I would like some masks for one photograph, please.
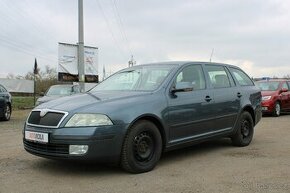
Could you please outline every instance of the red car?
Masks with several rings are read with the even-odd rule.
[[[271,114],[274,116],[279,116],[282,110],[283,111],[289,111],[290,109],[290,80],[274,79],[270,80],[265,80],[256,82],[256,85],[260,87],[261,88],[262,98],[262,110],[263,114]]]

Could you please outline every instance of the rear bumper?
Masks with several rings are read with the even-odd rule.
[[[262,116],[262,107],[260,106],[256,108],[255,111],[255,125],[261,120]]]

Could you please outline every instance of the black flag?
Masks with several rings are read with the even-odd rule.
[[[34,71],[34,74],[38,74],[37,61],[35,57]]]

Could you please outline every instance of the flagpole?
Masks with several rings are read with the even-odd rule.
[[[36,76],[34,72],[34,107],[36,103]]]
[[[37,61],[35,57],[34,70],[33,68],[34,80],[34,107],[36,104],[36,74],[38,74],[38,70],[37,67],[38,69],[37,65]]]

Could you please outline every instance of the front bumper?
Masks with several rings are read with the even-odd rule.
[[[119,161],[122,145],[123,140],[127,126],[128,125],[112,125],[114,126],[92,127],[66,128],[60,128],[56,129],[33,127],[29,126],[25,126],[23,134],[26,131],[48,133],[48,143],[42,143],[28,140],[23,137],[24,149],[28,152],[35,155],[47,158],[54,159],[62,159],[79,160],[94,161],[115,163]],[[69,145],[88,145],[88,150],[85,154],[81,155],[73,155],[69,153]]]
[[[274,110],[275,106],[275,102],[272,101],[272,100],[268,100],[266,101],[262,101],[261,106],[262,104],[262,112],[265,113],[272,113]]]

